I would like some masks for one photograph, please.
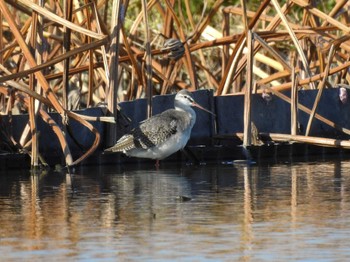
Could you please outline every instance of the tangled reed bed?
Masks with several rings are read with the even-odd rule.
[[[350,65],[349,56],[350,47],[349,4],[346,0],[327,3],[302,0],[281,1],[267,0],[247,6],[246,1],[198,1],[152,0],[148,1],[110,0],[47,0],[0,0],[0,106],[1,114],[0,151],[5,152],[23,151],[30,154],[33,167],[45,162],[38,151],[39,138],[36,123],[38,118],[42,118],[54,131],[60,142],[67,166],[78,164],[95,151],[100,142],[100,135],[90,122],[97,120],[72,111],[106,104],[107,116],[98,120],[115,123],[118,111],[117,102],[175,92],[183,88],[194,90],[203,88],[213,89],[215,95],[245,94],[245,114],[244,143],[249,146],[251,134],[250,93],[273,94],[293,104],[292,111],[294,124],[290,134],[296,135],[297,114],[298,108],[310,114],[310,121],[306,132],[307,136],[314,117],[322,119],[315,111],[323,89],[341,85],[347,88],[349,80],[348,69]],[[94,143],[77,159],[73,159],[66,140],[65,128],[71,118],[90,130],[95,136]],[[297,102],[297,96],[287,97],[280,92],[289,89],[319,89],[313,109],[304,108]],[[9,127],[13,114],[28,113],[29,117],[20,139],[16,141]],[[60,113],[64,125],[63,129],[51,117],[49,112]],[[109,143],[116,142],[116,125],[110,124]],[[148,98],[150,114],[152,104]],[[323,119],[327,123],[333,125],[329,120]]]

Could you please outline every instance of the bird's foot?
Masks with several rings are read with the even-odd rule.
[[[157,158],[155,165],[156,169],[158,169],[160,165],[159,160]]]

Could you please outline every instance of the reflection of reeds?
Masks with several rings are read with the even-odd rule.
[[[154,94],[163,94],[186,88],[193,90],[204,87],[215,89],[215,95],[262,93],[268,91],[289,102],[280,92],[291,88],[295,84],[294,92],[299,89],[319,88],[319,93],[312,110],[298,104],[296,96],[292,99],[294,119],[298,109],[310,113],[309,131],[314,117],[336,127],[331,121],[317,114],[318,102],[324,88],[348,83],[349,52],[350,48],[348,34],[350,30],[347,24],[347,13],[348,1],[339,1],[331,8],[301,0],[289,1],[281,7],[278,0],[265,0],[255,9],[241,1],[241,6],[227,6],[227,1],[204,2],[203,10],[193,12],[189,1],[143,1],[140,13],[135,12],[134,1],[122,0],[80,1],[75,0],[55,1],[6,0],[0,2],[1,25],[0,54],[1,75],[0,80],[0,108],[3,115],[10,115],[21,112],[29,112],[29,121],[20,142],[12,141],[18,147],[30,146],[33,167],[38,165],[38,142],[36,121],[38,117],[45,119],[58,136],[67,165],[77,164],[93,152],[100,142],[100,134],[82,115],[72,112],[73,109],[82,109],[106,102],[111,118],[101,119],[112,123],[116,117],[116,101],[131,100],[142,97],[150,97]],[[59,112],[65,125],[72,118],[86,127],[96,136],[93,145],[77,160],[73,160],[64,133],[53,120],[48,118],[47,111]],[[184,52],[181,59],[172,60],[169,49],[162,48],[165,41],[171,38],[179,39],[183,44]],[[246,144],[249,144],[250,131],[249,107],[251,102],[248,96],[246,100],[247,115],[245,119]],[[109,135],[113,144],[116,130],[112,130]],[[146,21],[151,17],[157,17],[156,21]],[[246,40],[249,33],[254,41]],[[293,56],[296,62],[294,67],[291,62]],[[113,14],[109,15],[109,9],[113,9]],[[347,133],[348,129],[338,128]]]
[[[41,176],[22,174],[18,181],[18,173],[3,174],[7,183],[2,184],[0,212],[2,247],[12,247],[16,252],[34,250],[40,247],[41,251],[49,251],[63,248],[71,252],[61,254],[70,255],[80,252],[86,254],[87,241],[92,249],[97,247],[90,243],[99,243],[117,250],[121,248],[129,255],[136,250],[150,250],[145,245],[164,249],[164,244],[160,240],[168,243],[172,250],[176,247],[181,247],[181,256],[187,251],[186,246],[208,256],[219,255],[211,246],[220,246],[220,250],[249,260],[256,250],[266,250],[280,240],[290,239],[293,251],[298,243],[307,241],[319,231],[325,233],[343,234],[348,228],[349,199],[350,165],[349,161],[335,162],[306,163],[253,166],[183,168],[176,173],[174,169],[152,172],[143,170],[120,173],[104,168],[81,170],[79,174],[71,176],[60,173],[55,176],[51,174]],[[185,203],[177,200],[177,196],[190,195],[193,200]],[[316,227],[317,232],[303,231]],[[53,252],[44,252],[52,257]]]

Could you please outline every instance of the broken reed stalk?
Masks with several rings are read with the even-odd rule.
[[[103,34],[103,32],[102,27],[107,33],[107,29],[105,28],[104,27],[100,17],[97,8],[96,3],[97,2],[93,1],[93,13],[95,18],[97,30],[99,34]],[[104,72],[106,79],[106,83],[109,83],[109,76],[110,78],[109,71],[108,63],[107,52],[104,44],[103,46],[102,44],[101,49],[103,62],[104,68]],[[109,7],[108,6],[108,1],[105,1],[105,8]],[[106,16],[107,12],[107,10],[105,10],[104,15],[105,13],[104,17]],[[107,39],[107,37],[104,38]],[[94,49],[89,49],[92,50]]]
[[[246,44],[246,37],[244,37],[243,40],[238,48],[235,56],[232,62],[226,78],[226,80],[224,83],[223,89],[221,94],[224,95],[228,93],[230,86],[230,81],[228,80],[232,79],[232,77],[234,73],[238,63]]]
[[[88,72],[88,86],[87,103],[87,107],[91,107],[93,102],[94,82],[94,54],[93,50],[90,49],[88,52],[88,57],[89,61],[88,66],[89,67]],[[89,6],[88,8],[85,8],[85,14],[87,22],[87,26],[89,30],[93,29],[92,23],[92,19],[91,14]],[[92,38],[88,36],[87,37],[87,42],[90,43],[92,42]],[[86,6],[89,2],[89,0],[85,0],[85,1]]]
[[[35,100],[33,97],[29,97],[28,105],[29,121],[30,130],[31,138],[31,166],[36,167],[38,166],[39,146],[38,142],[37,120],[36,122],[37,117],[35,105]],[[30,43],[35,53],[33,54],[38,62],[38,54],[35,50],[39,47],[37,46],[38,16],[36,12],[32,12],[32,16],[31,39]],[[32,73],[29,77],[29,86],[30,90],[35,91],[36,81]]]
[[[65,109],[69,108],[68,107],[68,101],[67,103],[69,88],[69,73],[70,61],[70,57],[68,57],[64,60],[63,64],[62,89],[62,104]],[[62,53],[66,53],[70,51],[71,33],[71,29],[65,26],[63,28],[63,36]],[[72,19],[72,7],[73,3],[71,2],[74,0],[65,0],[63,6],[64,19],[70,22]]]
[[[197,76],[195,73],[195,69],[191,55],[191,54],[187,41],[184,31],[178,18],[177,17],[175,12],[169,1],[170,0],[165,0],[165,2],[169,11],[169,15],[171,15],[177,27],[178,33],[178,35],[181,41],[184,45],[185,51],[184,63],[187,69],[192,88],[189,89],[196,90],[198,89],[198,83]]]
[[[255,15],[252,19],[249,24],[250,29],[256,26],[256,22],[257,23],[260,16],[263,12],[270,2],[270,0],[265,0],[260,6]],[[247,61],[247,55],[244,55],[239,62],[236,70],[231,81],[235,81],[239,76],[244,69],[246,65]],[[271,22],[267,28],[267,30],[274,30],[280,22],[280,20],[275,17],[275,19]],[[256,42],[254,48],[254,55],[257,53],[260,48],[260,46],[258,42]],[[287,10],[289,6],[287,4],[284,10]]]
[[[6,75],[2,76],[0,76],[0,82],[4,82],[18,78],[22,78],[28,75],[47,68],[56,64],[64,60],[69,57],[79,54],[80,54],[88,50],[93,49],[100,47],[104,45],[108,42],[108,38],[106,37],[102,39],[94,42],[93,43],[84,45],[80,47],[78,47],[64,54],[59,55],[52,59],[41,64],[23,71]],[[77,71],[78,70],[71,69],[69,73],[71,74]],[[53,77],[49,75],[45,77],[49,80]],[[60,73],[58,77],[62,77],[62,73]],[[87,70],[83,68],[82,70]]]
[[[3,50],[4,46],[4,42],[2,37],[0,37],[0,50]],[[0,64],[3,64],[3,54],[1,51],[0,56]],[[0,27],[0,36],[4,35],[3,34],[3,30],[4,32],[2,25]],[[2,13],[0,11],[0,21],[3,21]],[[4,98],[1,102],[2,103],[6,102],[5,101]]]
[[[299,86],[303,86],[308,84],[311,82],[315,82],[322,79],[325,75],[325,72],[320,72],[322,73],[314,74],[312,77],[304,79],[300,79],[299,82]],[[347,68],[350,67],[350,61],[347,61],[329,70],[329,76],[337,73],[342,71]],[[270,88],[277,91],[282,91],[291,89],[292,83],[288,81],[288,83],[286,80],[286,82],[277,86],[274,86]],[[273,78],[265,79],[267,81],[258,81],[258,85],[263,85],[272,81],[276,79],[274,76]],[[242,92],[238,92],[234,95],[238,95],[243,93]],[[286,72],[287,73],[282,75],[286,76],[290,74]],[[295,70],[298,71],[298,69]],[[262,90],[259,91],[262,92]]]
[[[161,71],[164,76],[160,95],[164,95],[169,86],[171,86],[170,77],[173,71],[175,66],[175,62],[170,60],[169,58],[165,58],[166,62],[161,63]],[[164,24],[163,28],[162,33],[165,39],[165,40],[173,38],[174,31],[173,18],[170,14],[170,9],[168,8],[167,7],[164,13]],[[173,7],[176,1],[172,0],[171,0],[169,4]]]
[[[309,64],[308,63],[305,55],[303,49],[302,49],[298,40],[294,32],[291,27],[290,27],[287,19],[277,1],[278,0],[271,0],[280,18],[284,24],[297,50],[303,64],[304,68],[303,68],[307,74],[307,78],[311,76],[311,72],[309,68]],[[313,84],[313,82],[310,83],[311,86],[309,86],[313,89],[315,88]]]
[[[146,76],[145,82],[147,102],[147,115],[149,118],[152,114],[152,98],[153,94],[152,73],[152,61],[151,50],[150,35],[148,19],[147,2],[146,0],[141,0],[142,4],[143,16],[144,23],[145,43],[145,48],[146,52],[145,53],[146,71],[145,78]]]
[[[295,55],[293,55],[291,61],[292,59],[292,73],[291,71],[292,81],[291,100],[291,135],[298,135],[298,79],[295,72],[296,62]]]
[[[286,60],[286,59],[282,57],[282,53],[281,55],[277,50],[273,48],[262,38],[256,33],[254,33],[254,37],[264,49],[265,50],[279,63],[281,64],[284,69],[286,69],[290,74],[292,70],[290,65],[289,64]]]
[[[350,149],[350,141],[348,140],[335,139],[320,137],[309,136],[299,135],[281,134],[277,133],[268,133],[260,132],[258,135],[260,139],[266,142],[267,141],[279,142],[298,143],[304,143],[318,146],[338,148],[346,149]],[[230,135],[231,138],[233,136],[238,138],[243,141],[244,135],[245,134],[241,133],[235,133]],[[217,136],[217,138],[222,139],[226,139],[226,136]]]
[[[190,10],[189,1],[187,0],[185,1],[186,5],[186,11],[191,27],[193,32],[196,32],[196,28],[197,28],[201,25],[198,23],[195,27],[195,25],[192,14]],[[214,77],[213,78],[209,71],[204,69],[204,73],[207,80],[208,86],[213,88],[217,88],[218,86],[218,84]],[[199,57],[202,65],[206,64],[206,60],[204,54],[204,52],[200,49],[198,52]],[[200,21],[202,21],[207,7],[207,1],[204,1],[204,5]],[[188,37],[187,38],[190,42],[190,37]]]
[[[56,135],[62,148],[66,151],[64,155],[65,159],[65,163],[70,163],[70,165],[73,165],[73,160],[72,155],[68,146],[67,145],[66,139],[59,126],[50,116],[45,110],[41,109],[40,110],[40,115],[43,120],[48,124]]]
[[[68,110],[68,104],[69,80],[70,57],[68,57],[63,61],[62,84],[62,105],[64,109]],[[63,28],[63,34],[62,53],[66,53],[70,51],[71,33],[71,29],[65,26]],[[72,10],[73,0],[65,0],[63,6],[63,11],[64,19],[70,22],[72,19]],[[64,134],[67,134],[67,122],[63,122],[63,135],[55,133],[59,140],[62,146],[63,141],[61,141],[62,137],[64,138]],[[65,160],[73,161],[71,154],[68,150],[69,154],[65,156]],[[54,121],[50,121],[49,126],[54,127],[53,130],[57,130]]]
[[[324,76],[318,87],[318,91],[314,102],[313,107],[310,114],[305,134],[307,136],[309,135],[314,117],[315,114],[325,86],[327,78],[328,78],[331,64],[332,59],[334,55],[336,46],[334,45],[332,45],[328,55],[327,64],[325,69]]]
[[[67,166],[73,165],[78,163],[84,159],[89,155],[96,149],[98,145],[100,140],[100,136],[97,131],[93,126],[77,115],[72,112],[66,111],[58,101],[55,95],[50,89],[48,84],[43,75],[40,71],[36,71],[35,74],[39,84],[44,89],[51,106],[55,108],[61,115],[63,117],[63,121],[67,121],[66,117],[70,117],[74,119],[86,127],[95,135],[95,139],[92,145],[78,160],[74,161],[71,156],[69,151],[67,150],[68,146],[65,140],[63,141],[62,148],[63,153],[65,156]],[[30,67],[35,67],[36,65],[35,59],[34,59],[29,51],[29,49],[17,27],[16,23],[14,22],[8,9],[4,2],[0,2],[0,9],[11,29],[13,34],[22,50],[23,53],[27,60]],[[60,129],[59,132],[63,132]]]
[[[350,28],[342,23],[336,20],[330,16],[325,14],[316,8],[311,5],[307,2],[300,0],[292,0],[292,2],[293,2],[299,5],[299,6],[307,9],[307,11],[316,16],[327,21],[327,23],[331,24],[335,26],[346,33],[350,33]]]
[[[132,67],[132,75],[136,77],[136,81],[140,83],[142,83],[142,80],[143,76],[139,65],[136,59],[136,56],[132,50],[128,40],[127,34],[126,34],[124,26],[121,27],[121,32],[123,37],[123,41],[125,46],[126,51],[128,54],[128,58],[129,56]],[[134,91],[130,90],[129,92],[133,92]],[[128,88],[130,89],[132,88]]]
[[[223,24],[224,22],[223,29],[223,37],[229,36],[230,34],[230,17],[228,13],[223,9]],[[229,44],[225,44],[222,48],[222,68],[226,68],[227,66],[229,56],[230,46]],[[222,77],[224,77],[224,70],[222,70]],[[224,89],[225,91],[225,86]],[[227,90],[227,87],[226,88]]]
[[[8,82],[11,86],[12,87],[24,93],[29,95],[29,96],[34,98],[41,103],[42,103],[49,107],[53,107],[53,106],[49,100],[45,97],[35,92],[23,83],[19,83],[12,80],[8,80]],[[98,121],[115,124],[115,120],[114,117],[110,117],[106,116],[102,117],[96,117],[84,115],[79,115],[79,117],[87,121]],[[7,73],[9,73],[6,68],[4,68],[0,63],[0,69]]]
[[[117,106],[116,108],[117,100],[118,83],[119,73],[119,53],[120,49],[119,42],[120,42],[119,35],[121,24],[123,20],[120,19],[122,6],[122,0],[117,0],[113,2],[111,25],[111,39],[109,49],[109,67],[110,77],[108,85],[106,92],[106,96],[107,108],[110,114],[116,119],[117,117]],[[117,140],[117,127],[114,125],[109,125],[107,129],[107,146],[111,146],[115,144]]]
[[[303,88],[321,87],[331,75],[340,74],[337,81],[350,81],[346,70],[350,67],[348,56],[350,45],[346,36],[350,31],[348,26],[338,21],[348,1],[339,0],[328,14],[317,9],[314,2],[299,0],[289,1],[281,8],[276,0],[264,0],[255,12],[250,12],[243,1],[242,8],[225,7],[224,12],[225,28],[221,36],[215,36],[214,40],[203,38],[215,30],[211,25],[213,19],[225,1],[215,1],[207,15],[202,17],[195,26],[189,6],[189,1],[185,0],[187,19],[174,5],[176,0],[167,0],[162,4],[157,0],[143,1],[142,11],[137,16],[130,30],[122,25],[125,14],[129,1],[113,0],[113,22],[108,21],[107,10],[104,10],[103,20],[99,18],[98,10],[102,6],[109,6],[110,1],[106,0],[96,3],[85,0],[85,5],[70,11],[73,19],[61,14],[61,8],[56,2],[56,14],[31,0],[5,0],[7,4],[12,6],[17,13],[30,16],[22,25],[18,25],[11,18],[4,2],[0,3],[0,8],[4,21],[0,30],[5,31],[8,25],[15,39],[0,38],[0,64],[13,61],[17,62],[15,71],[0,75],[0,83],[5,83],[10,86],[0,87],[4,94],[11,93],[10,85],[24,92],[33,99],[43,102],[61,114],[64,120],[72,116],[60,92],[68,88],[67,81],[73,74],[86,74],[88,78],[87,98],[85,106],[97,105],[93,98],[107,101],[110,112],[116,112],[117,90],[120,82],[128,92],[127,97],[133,99],[144,94],[147,88],[153,86],[160,93],[167,93],[170,86],[175,86],[179,89],[204,87],[213,86],[217,95],[232,93],[239,94],[242,90],[241,80],[246,82],[245,92],[253,78],[256,78],[257,93],[261,93],[266,86],[280,98],[291,101],[279,92],[292,89],[292,93],[296,95],[297,85]],[[166,70],[162,70],[161,56],[166,53],[160,50],[159,44],[150,45],[157,29],[152,29],[152,23],[145,26],[146,30],[142,36],[139,24],[147,13],[158,12],[160,19],[164,21],[165,30],[169,29],[168,37],[178,38],[185,44],[185,57],[176,62],[173,71],[168,64]],[[37,23],[34,18],[37,13],[44,17],[44,35],[51,48],[47,61],[37,61],[30,58],[27,44],[23,39],[30,36],[28,28]],[[230,16],[244,16],[245,31],[255,29],[252,38],[256,39],[249,55],[243,54],[246,37],[246,33],[231,32]],[[301,68],[291,67],[284,53],[289,50],[282,46],[290,47],[294,45],[303,62],[302,68],[308,70],[310,76],[306,78],[300,77]],[[331,58],[327,65],[339,63],[327,73],[322,40],[327,44],[327,48],[339,41],[339,52]],[[27,85],[17,79],[26,78],[30,74],[34,74],[46,96],[28,89]],[[292,22],[293,12],[299,6],[304,8],[303,22],[301,26]],[[110,34],[112,42],[109,57],[104,50],[104,45],[109,41],[108,24],[112,24],[112,30],[118,25],[118,29]],[[297,98],[293,97],[292,115],[297,114],[298,109],[312,113],[312,111],[297,103]],[[349,130],[341,127],[317,114],[315,109],[315,117],[348,134]],[[126,74],[132,75],[132,81],[124,83],[118,68],[121,64]],[[60,68],[59,61],[70,60],[63,73],[51,70],[50,67]],[[247,67],[247,59],[254,57],[255,64],[259,70],[253,70],[250,63],[246,77],[242,73]],[[63,26],[71,30],[71,43],[61,36]],[[316,51],[302,49],[299,45],[299,41],[310,42]],[[266,13],[272,5],[277,14],[274,18]],[[223,49],[223,55],[218,58],[210,52]],[[29,67],[16,55],[20,52],[28,61]],[[94,148],[100,136],[90,127],[96,137],[90,151]],[[12,96],[7,101],[7,111],[11,110]],[[77,163],[67,153],[66,162]],[[282,22],[287,31],[277,30]],[[297,120],[293,120],[294,126],[290,132],[295,133]],[[146,70],[140,70],[140,64],[148,64]],[[120,29],[123,36],[123,43],[118,40]],[[223,62],[214,70],[211,65],[218,64],[218,60]],[[85,123],[86,118],[79,116],[79,123]],[[116,135],[112,132],[108,137],[115,141]],[[109,59],[111,69],[115,66],[112,73],[106,65]],[[315,19],[320,19],[321,26],[316,27]],[[61,45],[65,45],[67,49],[61,54]],[[44,75],[39,71],[44,69],[48,71],[48,75]],[[146,43],[146,52],[144,46],[140,47],[138,43]],[[343,39],[337,39],[337,35],[345,35]],[[73,0],[64,2],[72,6]],[[31,118],[36,113],[30,109]],[[189,29],[184,26],[188,21],[190,25]],[[59,83],[52,87],[57,79]],[[251,106],[250,101],[244,106]],[[30,81],[32,88],[35,83]],[[49,10],[55,10],[52,5]],[[152,56],[152,61],[147,60]]]
[[[245,36],[245,34],[240,34],[239,38],[236,43],[236,45],[227,63],[227,65],[224,70],[223,78],[220,82],[218,89],[217,87],[216,95],[221,95],[226,82],[229,81],[229,84],[230,83],[236,79],[241,72],[242,72],[243,68],[240,69],[242,70],[235,70],[235,74],[234,75],[232,79],[228,78],[227,77],[232,64],[235,58],[236,53]],[[264,0],[264,1],[259,7],[257,11],[255,16],[250,22],[248,26],[248,29],[252,29],[258,21],[259,17],[268,5],[270,2],[270,0]],[[243,55],[240,62],[244,64],[245,64],[245,61],[241,62],[247,57]]]
[[[243,13],[242,17],[243,21],[244,29],[247,41],[247,50],[248,54],[247,63],[247,70],[246,74],[247,78],[247,82],[245,87],[244,104],[244,131],[243,146],[246,147],[251,145],[252,124],[251,123],[251,97],[252,93],[253,73],[253,52],[252,48],[254,39],[253,38],[252,33],[248,25],[247,14],[247,10],[246,5],[244,0],[242,0],[241,3],[243,9]]]
[[[314,117],[326,124],[336,129],[337,130],[342,132],[348,135],[350,135],[350,130],[346,128],[342,127],[330,120],[316,113]],[[274,94],[281,99],[289,103],[291,103],[291,101],[289,97],[280,92],[276,90],[270,89],[272,92]],[[298,104],[298,109],[299,109],[308,114],[311,114],[311,110],[305,106],[299,103]]]
[[[12,31],[27,60],[28,64],[32,67],[36,67],[36,62],[32,55],[31,54],[29,48],[25,42],[21,34],[17,28],[17,26],[13,19],[11,14],[8,9],[6,5],[3,1],[0,1],[0,7],[2,14],[3,12],[4,17],[9,24],[12,29]],[[35,73],[35,75],[39,83],[43,89],[44,89],[47,94],[48,99],[49,99],[56,109],[61,115],[65,115],[64,109],[62,107],[58,101],[56,97],[49,88],[49,86],[45,78],[42,73],[39,71]],[[66,162],[68,166],[72,164],[71,162]],[[66,151],[62,151],[65,153],[66,155]]]
[[[31,67],[35,67],[37,65],[24,39],[21,34],[17,28],[17,24],[15,22],[12,18],[11,14],[8,9],[5,3],[1,1],[0,2],[0,8],[5,18],[9,24],[16,39],[18,43],[22,50],[22,51],[26,58],[28,63]],[[64,110],[54,94],[49,88],[49,86],[45,78],[41,72],[37,71],[35,74],[37,79],[47,93],[47,98],[51,101],[55,108],[60,114],[64,114]]]
[[[330,147],[348,149],[350,149],[350,141],[346,140],[335,139],[319,137],[308,136],[298,135],[278,134],[272,133],[259,133],[259,138],[260,136],[263,140],[267,140],[279,142],[289,142],[293,143],[293,142],[310,144],[319,146]]]
[[[32,9],[45,17],[46,17],[52,21],[61,25],[69,28],[84,35],[90,36],[94,38],[95,39],[100,39],[104,37],[104,35],[96,33],[90,30],[84,28],[66,20],[55,14],[47,10],[28,0],[19,0],[19,2],[28,7]]]

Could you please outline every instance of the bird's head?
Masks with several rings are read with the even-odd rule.
[[[215,116],[215,114],[199,105],[193,98],[192,94],[188,91],[184,89],[180,91],[179,91],[175,97],[175,108],[179,108],[185,110],[191,107],[196,107],[211,114]]]

